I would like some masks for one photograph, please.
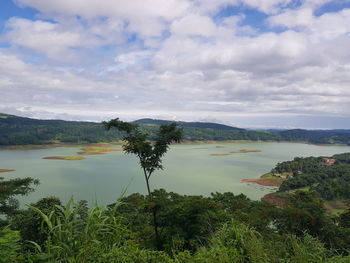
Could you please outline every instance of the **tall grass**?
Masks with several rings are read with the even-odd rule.
[[[130,233],[126,227],[121,222],[120,217],[117,216],[114,208],[108,210],[98,206],[96,206],[88,210],[84,219],[79,211],[73,204],[73,200],[70,200],[66,206],[55,206],[56,210],[46,214],[37,208],[32,206],[30,208],[39,213],[43,220],[42,228],[48,229],[48,238],[43,247],[33,242],[38,252],[46,254],[47,258],[52,262],[89,262],[87,258],[91,257],[91,252],[97,250],[101,253],[109,252],[112,248],[124,246],[131,242]]]

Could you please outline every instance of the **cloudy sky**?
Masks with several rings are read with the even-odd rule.
[[[0,0],[0,112],[39,118],[57,118],[71,120],[90,120],[99,121],[117,117],[128,120],[147,117],[191,121],[215,121],[241,127],[326,128],[350,128],[350,0],[132,0]]]

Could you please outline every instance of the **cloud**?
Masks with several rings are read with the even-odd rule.
[[[100,40],[97,38],[90,35],[78,28],[73,30],[65,28],[65,25],[61,24],[48,22],[40,20],[34,21],[21,18],[11,18],[6,24],[7,32],[3,38],[10,43],[37,51],[37,52],[44,53],[48,58],[61,60],[59,59],[63,57],[67,58],[73,54],[72,49],[80,47],[83,48],[92,48],[100,45]]]
[[[285,7],[292,2],[294,1],[292,0],[258,0],[260,1],[252,0],[242,0],[243,4],[244,4],[251,7],[256,8],[261,11],[268,14],[275,13],[276,13]]]
[[[271,125],[277,125],[277,120],[288,124],[287,119],[304,120],[313,116],[319,119],[350,118],[350,60],[349,9],[343,8],[336,12],[324,12],[317,16],[314,12],[329,1],[310,1],[268,0],[260,1],[242,0],[198,1],[194,0],[100,1],[71,1],[17,0],[20,4],[38,9],[41,14],[31,18],[14,17],[7,21],[5,30],[0,39],[11,46],[0,48],[0,89],[3,95],[1,99],[1,108],[39,116],[96,120],[118,116],[128,118],[177,116],[178,119],[191,120],[214,118],[228,122],[263,125],[262,119]],[[265,13],[266,17],[264,29],[254,27],[251,9]]]
[[[194,35],[207,37],[212,36],[214,35],[216,30],[216,26],[210,18],[206,16],[201,16],[192,14],[173,22],[171,28],[171,33],[177,35],[185,36],[190,35],[188,36]]]
[[[295,28],[299,30],[308,34],[312,34],[312,38],[321,39],[331,40],[336,38],[340,36],[348,35],[350,32],[350,9],[345,9],[338,12],[332,13],[326,13],[318,17],[313,14],[313,10],[309,8],[302,8],[295,10],[288,10],[278,15],[270,17],[268,21],[273,26],[281,26],[289,28]]]
[[[162,32],[166,23],[171,20],[182,15],[190,6],[188,2],[184,0],[169,0],[165,1],[161,0],[135,0],[131,1],[125,0],[91,0],[87,3],[81,0],[72,1],[68,0],[52,1],[49,2],[45,0],[17,0],[17,2],[24,6],[32,7],[39,10],[46,15],[51,15],[79,16],[87,20],[99,18],[110,18],[108,19],[118,18],[124,20],[127,24],[126,31],[138,33],[143,36],[154,36],[161,35]]]

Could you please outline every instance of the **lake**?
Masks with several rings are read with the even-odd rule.
[[[274,187],[265,187],[254,184],[241,183],[242,179],[256,178],[272,169],[278,162],[290,160],[298,156],[302,157],[313,156],[329,156],[339,153],[350,152],[350,146],[320,146],[296,143],[258,142],[248,143],[186,144],[172,145],[163,162],[164,166],[164,171],[156,171],[151,178],[152,188],[162,188],[182,194],[197,194],[208,195],[212,192],[224,192],[229,191],[237,194],[242,193],[253,199],[258,199],[272,191]],[[49,156],[75,155],[82,148],[77,146],[43,149],[19,150],[0,150],[0,169],[15,169],[15,172],[1,173],[0,175],[6,179],[18,177],[32,177],[40,180],[40,185],[36,187],[36,191],[21,199],[22,203],[36,202],[40,197],[53,196],[58,196],[65,202],[73,196],[75,200],[85,199],[91,203],[96,201],[100,204],[105,205],[113,202],[124,192],[128,194],[135,192],[147,193],[143,175],[136,158],[131,155],[126,155],[122,152],[111,152],[104,155],[89,155],[83,160],[47,160],[41,158]],[[243,149],[254,150],[261,150],[261,152],[235,153],[230,155],[218,156]]]

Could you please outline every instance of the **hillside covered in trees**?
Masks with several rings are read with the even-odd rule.
[[[284,176],[286,179],[279,188],[279,192],[288,192],[300,189],[307,191],[314,191],[326,200],[346,199],[350,199],[350,153],[346,153],[342,154],[337,154],[331,157],[321,157],[293,158],[295,160],[278,163],[274,169],[270,172],[275,176]]]
[[[9,115],[0,113],[0,145],[32,145],[59,143],[85,143],[108,142],[117,141],[121,139],[120,133],[108,131],[104,130],[101,123],[54,120],[40,120]],[[189,122],[178,122],[178,125],[184,129],[184,139],[188,141],[225,140],[242,140],[265,141],[297,141],[310,143],[329,144],[345,144],[350,145],[350,131],[346,130],[330,130],[326,131],[294,130],[270,131],[250,130],[242,129],[215,123]],[[151,138],[155,136],[158,129],[159,125],[169,123],[172,121],[146,119],[142,119],[134,122],[139,124],[142,130],[149,133]]]

